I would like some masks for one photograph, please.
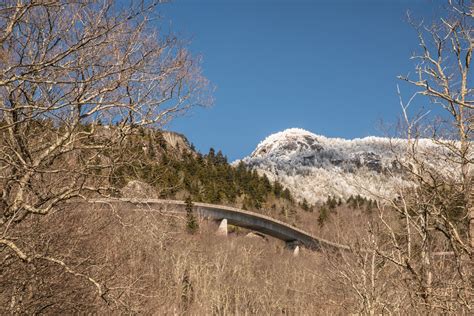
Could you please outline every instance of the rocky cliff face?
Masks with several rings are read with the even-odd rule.
[[[175,132],[165,131],[161,131],[162,135],[167,144],[173,149],[182,153],[184,151],[194,151],[191,147],[190,143],[184,135]]]
[[[145,154],[153,153],[152,157],[155,159],[160,157],[165,153],[169,156],[175,158],[181,158],[186,153],[197,154],[187,139],[184,135],[175,132],[160,130],[148,129],[146,130],[136,131],[134,136],[131,137],[130,141],[135,146],[141,147]]]

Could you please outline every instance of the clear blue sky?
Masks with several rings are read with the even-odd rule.
[[[400,112],[396,88],[398,74],[405,74],[413,69],[413,63],[408,59],[417,46],[416,32],[405,22],[408,8],[418,16],[429,16],[437,5],[428,0],[408,1],[396,0],[322,1],[312,0],[177,0],[162,7],[161,13],[170,23],[171,29],[181,37],[191,39],[190,50],[203,56],[203,73],[216,86],[214,106],[210,108],[198,108],[171,123],[168,129],[184,133],[200,152],[207,152],[209,148],[222,149],[231,161],[248,155],[262,139],[272,133],[293,127],[299,127],[326,136],[350,138],[384,134],[380,127],[380,121],[395,122]],[[409,92],[408,87],[402,84],[403,91]]]

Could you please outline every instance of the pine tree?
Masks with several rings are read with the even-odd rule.
[[[276,197],[280,197],[283,190],[283,188],[281,184],[277,181],[275,181],[273,187],[273,191]]]
[[[214,165],[215,163],[215,152],[214,148],[211,147],[209,150],[209,152],[207,156],[207,160],[209,164]]]
[[[329,196],[327,200],[326,204],[330,210],[336,209],[334,208],[337,206],[337,202],[335,198],[331,196]]]
[[[286,188],[283,190],[282,197],[285,199],[289,201],[292,201],[292,197],[290,192],[288,188]]]
[[[324,226],[324,224],[327,220],[329,216],[329,212],[327,208],[324,206],[322,206],[319,211],[318,223],[320,227]]]
[[[186,225],[187,231],[191,234],[192,234],[196,233],[199,228],[199,225],[195,216],[193,213],[193,204],[192,200],[190,196],[188,196],[185,201],[186,219]]]
[[[270,182],[268,178],[265,174],[263,174],[262,179],[264,189],[266,194],[270,193],[272,189],[271,183]]]
[[[312,209],[309,205],[306,199],[303,199],[303,201],[300,205],[303,210],[307,212],[313,211],[312,210]]]
[[[219,150],[215,158],[215,163],[218,165],[223,165],[227,164],[227,159],[223,154],[221,150]]]

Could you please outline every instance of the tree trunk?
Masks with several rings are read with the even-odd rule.
[[[470,193],[469,192],[468,210],[469,230],[469,238],[471,250],[471,256],[474,256],[474,204],[474,176],[471,175],[470,188],[469,187]]]

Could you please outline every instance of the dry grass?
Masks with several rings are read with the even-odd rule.
[[[0,274],[0,313],[52,314],[77,313],[124,314],[209,315],[305,315],[361,313],[409,313],[416,309],[422,310],[423,306],[413,299],[416,295],[403,279],[404,275],[379,258],[374,261],[368,254],[350,254],[320,253],[303,250],[297,258],[284,248],[283,242],[274,239],[248,238],[240,228],[226,238],[215,235],[217,224],[201,220],[199,233],[193,235],[187,234],[184,217],[147,210],[111,210],[108,206],[88,210],[81,206],[74,209],[68,209],[39,218],[29,227],[22,223],[15,228],[18,238],[24,242],[21,246],[29,252],[61,259],[78,275],[73,275],[57,264],[38,259],[28,263],[21,262],[5,249],[1,252],[2,268]],[[366,213],[341,208],[318,233],[323,237],[346,241],[358,237],[361,241],[370,216]],[[85,276],[91,277],[100,283],[105,293],[101,299],[95,286]],[[314,214],[313,222],[317,225]]]
[[[312,314],[328,308],[328,302],[320,299],[322,287],[316,268],[321,260],[319,254],[307,252],[296,258],[278,241],[232,235],[227,238],[217,237],[214,232],[216,227],[214,223],[201,222],[201,231],[196,235],[186,234],[183,218],[146,211],[112,210],[105,208],[92,210],[72,209],[42,217],[27,229],[18,226],[18,231],[25,242],[22,246],[29,251],[59,258],[76,271],[92,277],[108,289],[103,301],[97,294],[93,285],[84,278],[72,275],[59,266],[49,262],[35,261],[28,263],[19,263],[16,257],[8,255],[6,249],[2,255],[3,267],[1,274],[0,299],[1,313],[40,313],[111,312],[171,314]]]

